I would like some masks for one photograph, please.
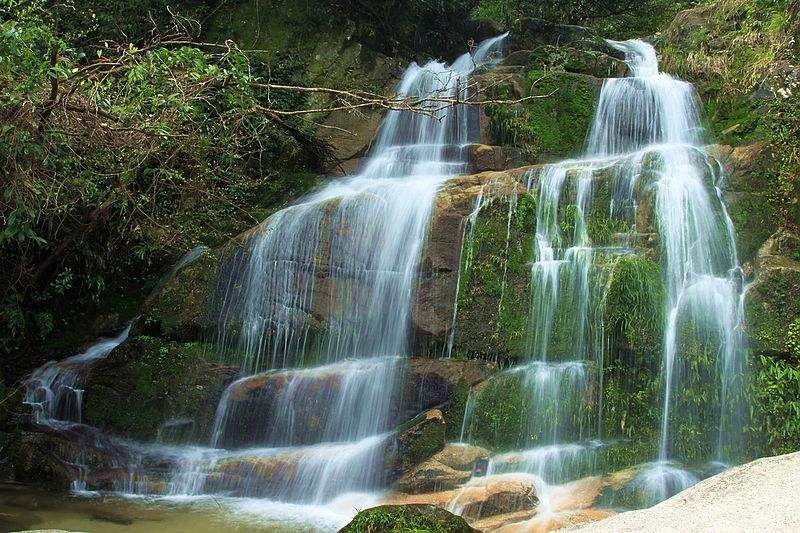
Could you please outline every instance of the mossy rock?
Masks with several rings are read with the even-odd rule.
[[[55,437],[40,433],[16,432],[7,437],[7,441],[2,444],[3,456],[10,460],[14,481],[40,486],[54,492],[64,492],[69,490],[71,482],[76,474],[60,458],[70,455],[64,455],[64,442]],[[74,448],[70,451],[75,452]]]
[[[431,409],[400,426],[396,431],[396,446],[393,452],[389,457],[386,465],[390,481],[396,480],[404,473],[409,471],[415,466],[423,462],[443,449],[446,443],[446,423],[442,412],[438,409]]]
[[[610,46],[606,41],[592,29],[580,26],[559,24],[536,18],[522,18],[515,21],[510,33],[511,49],[533,49],[538,45],[568,46],[579,50],[600,52],[624,60],[624,54]]]
[[[609,78],[625,76],[626,68],[624,61],[610,56],[605,53],[592,50],[583,50],[569,46],[547,44],[538,46],[529,52],[526,64],[535,70],[561,70],[572,73],[589,75],[598,78]]]
[[[629,351],[647,358],[656,358],[660,351],[663,336],[664,314],[666,291],[660,266],[650,259],[631,254],[612,258],[606,266],[608,276],[602,298],[603,322],[618,349]]]
[[[534,161],[552,161],[579,155],[583,150],[586,135],[590,126],[602,81],[591,76],[566,72],[556,72],[540,70],[532,70],[527,73],[524,83],[524,91],[526,96],[541,96],[517,105],[486,105],[486,113],[490,121],[490,133],[495,144],[509,145],[523,150],[523,155]],[[498,96],[512,96],[509,94],[498,94]],[[503,88],[499,87],[497,91],[501,93]]]
[[[202,341],[208,338],[212,327],[208,313],[209,306],[213,293],[218,266],[218,253],[207,249],[192,262],[177,271],[158,292],[149,298],[143,307],[140,319],[134,324],[133,332],[180,341]]]
[[[494,377],[478,390],[471,393],[475,395],[473,413],[466,432],[470,442],[483,447],[498,450],[508,450],[522,447],[529,440],[525,428],[531,406],[524,396],[521,375],[512,373],[504,373]]]
[[[180,419],[191,421],[192,430],[183,437],[196,442],[206,442],[211,430],[217,405],[226,384],[232,380],[239,369],[213,363],[214,347],[200,343],[184,343],[139,335],[131,337],[92,369],[85,386],[84,415],[85,422],[113,434],[141,440],[152,440],[156,438],[163,423],[171,420]]]
[[[772,355],[788,360],[800,363],[800,235],[784,230],[779,230],[772,235],[759,250],[756,266],[756,278],[745,292],[746,329],[751,347],[755,353]]]
[[[472,533],[478,531],[471,527],[463,517],[453,514],[448,511],[436,506],[423,504],[413,505],[385,505],[360,511],[350,523],[341,529],[339,533],[397,533],[413,531],[419,533]]]
[[[496,199],[481,209],[472,228],[468,228],[462,251],[457,313],[453,355],[499,360],[516,360],[524,351],[530,302],[530,262],[533,255],[536,219],[535,198],[527,193],[516,198],[516,204],[509,204],[513,199]]]

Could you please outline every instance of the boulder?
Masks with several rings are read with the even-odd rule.
[[[462,485],[470,479],[474,462],[478,459],[486,459],[490,455],[488,450],[475,446],[455,444],[447,444],[445,448],[404,475],[397,483],[397,489],[407,494],[416,494],[450,490],[454,489]]]
[[[425,410],[441,405],[452,400],[458,391],[459,387],[470,387],[486,379],[496,371],[496,365],[485,361],[446,358],[440,359],[418,358],[410,358],[410,376],[405,382],[400,420],[406,420]]]
[[[456,489],[468,481],[471,476],[471,471],[457,470],[446,465],[433,458],[410,470],[399,479],[395,487],[400,491],[407,494],[419,494],[443,491]]]
[[[360,511],[352,521],[341,529],[339,533],[399,533],[409,531],[425,531],[447,533],[472,533],[477,531],[470,526],[465,519],[439,507],[425,504],[412,504],[408,505],[384,505]]]
[[[611,47],[605,40],[593,30],[585,27],[559,24],[541,19],[533,18],[522,18],[515,21],[510,33],[510,49],[533,49],[538,45],[546,44],[551,45],[568,46],[579,49],[600,52],[619,59],[624,59],[624,53]]]
[[[536,489],[537,477],[530,474],[504,474],[475,478],[465,485],[458,493],[451,505],[463,516],[473,519],[526,510],[535,510],[538,505],[538,500]]]
[[[331,147],[333,157],[338,161],[345,161],[364,156],[376,135],[382,119],[381,112],[374,110],[369,111],[353,110],[339,110],[331,113],[318,128],[317,137],[325,142]]]
[[[445,437],[446,431],[445,421],[442,412],[438,409],[433,409],[422,414],[398,429],[392,450],[386,460],[387,479],[391,482],[400,478],[404,473],[410,471],[414,466],[423,462],[444,448],[446,441]]]
[[[190,421],[191,429],[180,434],[190,442],[207,443],[213,426],[217,404],[225,388],[238,373],[238,367],[220,364],[211,361],[216,349],[211,345],[198,342],[181,342],[137,334],[129,338],[106,357],[95,364],[86,379],[84,398],[83,421],[116,435],[148,441],[157,438],[163,421],[184,419]]]
[[[466,218],[476,209],[476,200],[480,197],[484,206],[505,204],[505,211],[509,211],[508,202],[526,192],[521,170],[501,172],[487,172],[450,179],[440,190],[430,225],[429,234],[422,257],[420,282],[412,316],[419,344],[418,353],[443,353],[452,324],[455,298],[464,241],[467,229]],[[505,243],[505,230],[501,236]]]

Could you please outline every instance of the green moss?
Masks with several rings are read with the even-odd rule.
[[[360,511],[352,521],[341,530],[342,533],[399,533],[404,532],[427,533],[470,533],[474,531],[468,524],[464,518],[432,505],[385,505]]]
[[[516,106],[489,105],[485,108],[491,123],[491,134],[497,143],[519,147],[533,160],[553,160],[580,153],[584,144],[585,135],[590,125],[600,84],[598,79],[587,76],[565,72],[547,72],[532,69],[527,75],[525,82],[527,94],[542,96]]]
[[[624,66],[623,62],[599,51],[578,49],[568,46],[557,46],[548,44],[538,46],[530,53],[529,66],[538,71],[562,71],[579,74],[585,74],[600,78],[607,78],[616,77]]]
[[[168,339],[183,340],[202,340],[208,328],[208,307],[218,266],[218,255],[212,251],[206,251],[186,267],[181,269],[160,291],[147,302],[142,318],[136,326],[137,330],[148,334],[162,336]]]
[[[523,396],[523,388],[521,374],[507,373],[494,377],[477,393],[473,414],[468,431],[472,443],[492,449],[501,450],[518,449],[530,439],[525,430],[530,404]]]
[[[470,388],[466,381],[462,379],[458,383],[454,389],[449,402],[443,413],[445,419],[446,429],[446,439],[449,443],[459,439],[467,401],[470,393]]]
[[[535,198],[528,193],[519,197],[511,214],[511,223],[509,232],[509,199],[497,199],[482,208],[475,222],[474,228],[469,229],[462,254],[458,300],[458,310],[453,355],[514,361],[524,350],[530,293],[530,261],[533,250],[533,240],[535,236]]]
[[[665,291],[660,268],[655,262],[637,255],[624,255],[619,257],[609,265],[610,275],[602,300],[604,324],[608,332],[615,338],[616,342],[629,349],[643,355],[647,354],[651,356],[659,353],[663,335]]]
[[[758,353],[786,355],[793,350],[785,343],[790,336],[789,329],[800,316],[800,270],[775,268],[760,273],[755,284],[748,289],[745,300],[747,321],[746,325],[752,348]]]
[[[93,369],[86,386],[84,416],[85,422],[118,435],[144,440],[151,440],[155,438],[162,423],[170,419],[191,419],[194,423],[194,433],[198,441],[204,441],[210,431],[217,403],[227,379],[234,373],[208,362],[206,356],[214,353],[213,347],[199,343],[181,343],[144,336],[132,337],[116,349]]]

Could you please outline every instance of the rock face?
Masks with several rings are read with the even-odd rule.
[[[422,414],[399,429],[394,449],[386,461],[386,469],[389,481],[391,482],[397,479],[416,465],[426,460],[438,452],[445,446],[446,440],[445,436],[446,430],[445,422],[442,412],[436,408]]]
[[[131,337],[92,368],[85,385],[83,418],[85,422],[112,432],[117,435],[148,441],[160,436],[168,441],[208,443],[217,405],[226,385],[233,380],[239,368],[212,362],[213,346],[196,342],[182,343],[143,335]]]
[[[728,170],[727,178],[722,184],[729,213],[737,232],[737,243],[740,259],[750,272],[759,249],[777,226],[776,216],[770,202],[768,190],[765,183],[767,171],[775,163],[770,149],[762,141],[735,147],[719,146],[715,148],[721,162]]]
[[[443,353],[448,333],[451,329],[454,316],[453,306],[460,266],[464,258],[463,245],[470,232],[467,217],[476,210],[476,202],[480,197],[482,206],[506,204],[524,193],[526,189],[523,180],[525,168],[506,172],[486,172],[474,175],[455,178],[444,185],[437,197],[436,206],[430,227],[428,240],[423,254],[421,281],[413,314],[414,325],[422,345],[420,352],[429,351]],[[424,348],[426,341],[429,347]]]
[[[610,47],[605,40],[593,30],[584,27],[569,25],[563,25],[540,19],[532,18],[522,18],[515,22],[514,26],[511,30],[511,48],[518,50],[531,50],[537,45],[543,44],[564,46],[600,52],[621,59],[625,58],[623,53]]]
[[[789,344],[792,337],[789,331],[793,324],[800,321],[800,237],[785,230],[781,230],[772,235],[759,250],[756,262],[756,278],[747,290],[746,297],[747,328],[752,348],[758,353],[788,357],[796,357],[797,348]]]
[[[536,477],[529,474],[501,474],[497,475],[475,478],[464,486],[458,493],[452,504],[462,515],[472,519],[503,514],[520,511],[534,511],[539,502],[536,493]]]

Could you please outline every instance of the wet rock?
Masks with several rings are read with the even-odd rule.
[[[624,53],[609,46],[607,42],[593,30],[585,27],[559,24],[536,18],[523,18],[515,21],[510,33],[510,49],[532,49],[541,44],[568,46],[583,50],[590,50],[600,52],[619,59],[624,59]]]
[[[124,327],[121,321],[119,314],[115,313],[108,313],[97,316],[92,325],[92,330],[95,337],[99,337],[106,336],[110,337],[115,336],[118,331]]]
[[[434,345],[440,354],[453,321],[453,305],[459,270],[466,217],[474,210],[476,198],[482,194],[485,202],[495,201],[499,204],[525,192],[525,186],[521,176],[522,172],[507,171],[503,172],[485,172],[473,175],[458,177],[448,181],[440,190],[430,225],[429,234],[421,260],[421,279],[413,310],[412,319],[421,346],[417,353],[437,353]]]
[[[166,281],[163,287],[148,299],[142,309],[140,318],[132,327],[132,335],[145,334],[182,342],[202,341],[208,338],[213,326],[208,311],[213,294],[215,280],[218,268],[218,252],[208,251],[180,270],[170,279]]]
[[[437,408],[426,412],[398,429],[396,438],[390,454],[386,462],[387,475],[390,481],[398,479],[406,472],[410,471],[414,466],[423,462],[444,448],[446,441],[446,426],[442,412]]]
[[[131,337],[93,367],[85,382],[84,405],[84,422],[118,435],[147,441],[155,439],[163,421],[173,419],[191,419],[193,423],[190,441],[208,442],[218,402],[226,385],[233,380],[239,368],[210,362],[206,357],[215,354],[213,347],[202,343],[169,341],[159,338],[139,335]]]
[[[521,166],[523,162],[520,150],[509,147],[504,148],[499,146],[493,146],[481,144],[473,144],[468,146],[468,155],[471,172],[500,171],[515,167]]]
[[[417,504],[413,505],[385,505],[364,510],[358,513],[350,523],[341,529],[339,533],[365,533],[419,531],[426,531],[448,533],[472,533],[477,531],[468,524],[465,519],[433,505]]]
[[[398,490],[407,494],[417,494],[435,492],[454,489],[462,485],[470,479],[471,471],[456,470],[432,458],[417,466],[403,476],[396,484]]]
[[[416,494],[450,490],[462,485],[470,479],[473,465],[477,459],[486,459],[489,455],[489,451],[476,446],[448,444],[444,449],[403,476],[397,483],[397,489],[408,494]]]
[[[491,170],[503,170],[505,167],[505,159],[502,147],[483,145],[470,145],[469,150],[469,160],[474,172],[481,172]]]
[[[58,492],[67,491],[71,482],[76,476],[76,471],[68,466],[63,460],[65,443],[56,438],[43,434],[37,433],[21,432],[14,435],[10,441],[3,448],[3,453],[10,459],[14,472],[14,480],[39,486]]]
[[[538,499],[535,485],[536,477],[529,474],[502,474],[498,475],[476,478],[463,487],[452,504],[459,510],[461,515],[472,519],[509,513],[526,510],[534,510],[538,505]]]
[[[327,117],[318,131],[317,136],[332,147],[332,155],[339,161],[351,160],[365,155],[379,128],[382,117],[379,111],[342,110],[333,112]]]
[[[440,359],[410,358],[410,377],[405,382],[400,420],[406,420],[425,410],[444,404],[452,399],[459,386],[469,387],[488,378],[496,369],[496,365],[482,361],[446,358]]]

